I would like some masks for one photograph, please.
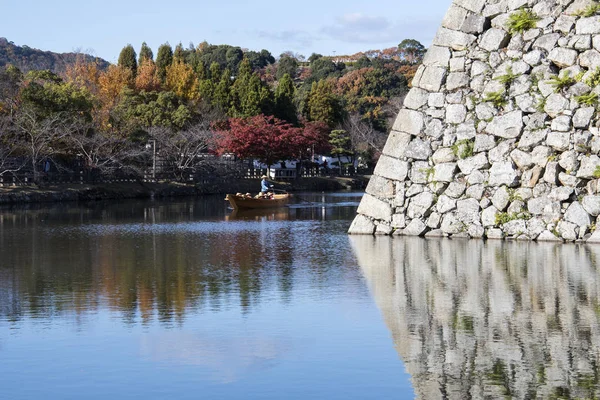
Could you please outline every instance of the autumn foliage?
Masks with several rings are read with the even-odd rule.
[[[323,122],[308,123],[303,127],[297,127],[277,118],[261,114],[253,117],[243,118],[230,118],[227,122],[215,127],[216,149],[219,154],[232,153],[241,158],[256,158],[269,166],[280,160],[293,158],[297,159],[308,153],[308,149],[315,145],[317,150],[326,150],[328,145],[327,136],[329,129]]]

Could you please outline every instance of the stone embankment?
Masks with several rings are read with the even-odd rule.
[[[454,0],[413,81],[413,87],[406,98],[349,232],[359,234],[379,234],[570,241],[581,240],[600,241],[600,230],[596,231],[597,218],[600,213],[600,125],[597,110],[600,91],[600,5],[592,1],[546,0]]]

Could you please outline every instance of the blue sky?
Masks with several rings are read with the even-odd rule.
[[[196,45],[205,40],[212,44],[230,44],[253,50],[267,49],[277,56],[284,51],[289,50],[308,56],[313,52],[329,55],[351,54],[360,51],[390,47],[407,38],[413,38],[428,46],[452,0],[369,0],[321,1],[315,0],[293,1],[270,0],[252,1],[228,0],[195,1],[135,0],[60,0],[56,1],[28,0],[11,1],[1,0],[4,17],[0,30],[0,37],[4,37],[18,45],[60,52],[79,50],[89,52],[115,63],[120,50],[130,42],[138,52],[142,42],[146,41],[156,54],[159,45],[168,42],[174,46],[181,41],[186,47],[191,41]]]

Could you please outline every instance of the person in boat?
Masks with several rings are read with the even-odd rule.
[[[261,192],[260,192],[258,197],[261,198],[268,198],[272,197],[272,193],[270,191],[273,186],[268,182],[267,177],[268,176],[265,175],[261,176]]]

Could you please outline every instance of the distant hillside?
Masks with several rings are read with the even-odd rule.
[[[18,46],[4,38],[0,36],[0,68],[7,64],[11,64],[17,67],[22,71],[47,69],[59,74],[65,71],[67,66],[75,63],[77,57],[82,55],[77,53],[57,53],[35,49],[26,46]],[[107,68],[109,64],[106,60],[88,55],[83,55],[88,61],[97,60],[101,69]]]

